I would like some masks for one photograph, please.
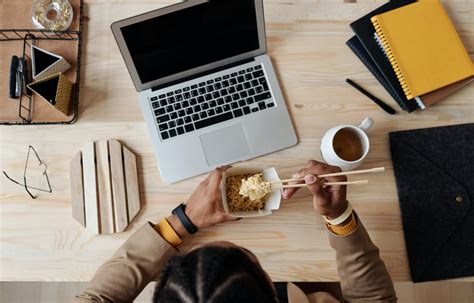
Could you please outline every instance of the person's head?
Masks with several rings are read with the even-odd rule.
[[[172,257],[167,263],[161,274],[153,299],[153,303],[196,302],[210,303],[223,302],[229,303],[236,302],[246,302],[273,303],[278,302],[275,290],[268,276],[261,267],[257,259],[251,252],[227,242],[216,242],[194,250],[185,255]]]

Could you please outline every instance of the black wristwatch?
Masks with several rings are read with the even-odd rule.
[[[187,216],[185,213],[185,204],[182,203],[176,207],[172,212],[172,214],[176,215],[179,220],[189,234],[193,234],[197,232],[199,230],[198,229]]]

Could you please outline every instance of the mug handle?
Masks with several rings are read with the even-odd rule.
[[[365,131],[366,131],[370,128],[371,128],[374,123],[373,119],[369,117],[366,117],[361,123],[358,127]]]

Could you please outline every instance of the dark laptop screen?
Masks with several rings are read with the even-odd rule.
[[[255,8],[255,0],[211,0],[211,1],[185,9],[134,24],[122,28],[122,33],[142,83],[148,82],[221,60],[258,49],[259,45],[258,32]]]

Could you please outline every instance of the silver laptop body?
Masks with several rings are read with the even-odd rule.
[[[266,43],[262,0],[195,0],[174,5],[116,22],[111,27],[139,95],[140,103],[154,148],[162,179],[166,183],[171,183],[207,172],[219,166],[230,164],[263,155],[295,145],[297,140],[270,58],[266,53]]]

